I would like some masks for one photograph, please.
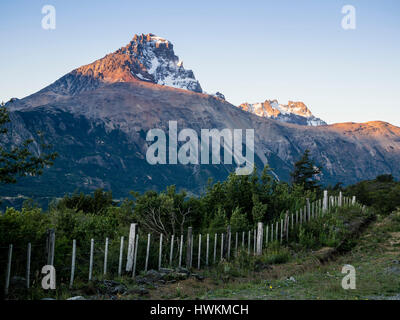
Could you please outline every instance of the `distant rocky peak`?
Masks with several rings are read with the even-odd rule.
[[[294,124],[313,126],[326,125],[326,122],[320,119],[315,117],[308,108],[303,102],[299,102],[289,101],[287,105],[281,104],[276,100],[267,100],[262,103],[244,103],[238,106],[240,108],[245,111],[250,112],[257,115],[257,116],[271,118],[280,121],[290,123],[296,123]]]

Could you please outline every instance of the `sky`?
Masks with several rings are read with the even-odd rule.
[[[153,1],[49,0],[1,0],[0,5],[0,101],[7,101],[12,97],[22,98],[43,88],[79,66],[90,63],[127,44],[135,34],[152,33],[170,40],[174,45],[175,53],[183,60],[185,68],[193,70],[203,89],[208,92],[222,91],[228,101],[236,105],[245,102],[252,103],[275,99],[284,104],[290,101],[303,101],[315,115],[330,123],[347,122],[386,121],[400,127],[400,0],[323,0],[237,1],[233,0],[203,1]],[[53,5],[56,10],[56,28],[51,30],[42,29],[43,5]],[[348,30],[342,29],[342,7],[349,4],[355,8],[356,28]]]

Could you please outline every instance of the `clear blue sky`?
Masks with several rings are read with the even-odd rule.
[[[0,5],[1,18],[0,23],[0,100],[6,101],[11,97],[21,98],[37,91],[78,66],[89,63],[127,44],[135,33],[154,33],[173,42],[176,54],[184,61],[184,66],[193,70],[206,92],[221,91],[229,101],[235,104],[277,99],[282,103],[292,100],[304,101],[316,115],[330,123],[351,121],[358,122],[381,120],[400,126],[400,0],[337,0],[211,1],[138,1],[48,0],[44,1],[28,0],[1,0]],[[53,4],[56,9],[56,30],[45,30],[41,29],[42,5]],[[348,4],[356,6],[357,30],[342,30],[342,7]]]

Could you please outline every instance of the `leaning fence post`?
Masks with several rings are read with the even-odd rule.
[[[258,222],[257,229],[257,249],[256,251],[257,255],[261,255],[262,253],[263,236],[263,232],[264,228],[263,229],[263,224],[262,222]]]
[[[151,234],[149,233],[148,232],[147,241],[146,257],[145,264],[145,272],[147,272],[148,268],[149,254],[150,248]]]
[[[89,268],[89,281],[93,280],[92,279],[93,263],[94,246],[94,239],[91,239],[90,257]]]
[[[108,250],[109,239],[107,236],[105,242],[105,246],[104,263],[104,270],[103,274],[106,275],[107,273],[107,266]]]
[[[124,238],[125,237],[121,236],[120,241],[120,250],[119,259],[118,272],[118,276],[120,277],[122,273],[122,264],[123,250],[124,242]]]
[[[133,267],[132,278],[135,278],[136,273],[137,257],[138,244],[139,238],[139,233],[137,233],[136,236],[135,247],[134,260]]]
[[[69,287],[72,288],[73,286],[75,270],[76,252],[76,241],[75,239],[73,240],[72,255],[71,270],[70,283]]]
[[[192,227],[188,227],[187,242],[186,259],[186,265],[187,269],[190,269],[191,267],[191,262],[192,258],[191,256],[193,243],[192,245]]]
[[[170,253],[169,265],[172,266],[173,251],[174,243],[174,235],[172,235],[171,238]]]
[[[206,266],[210,265],[209,264],[209,234],[207,234],[206,245]]]
[[[128,272],[132,270],[133,262],[134,251],[136,234],[136,228],[137,224],[136,223],[132,223],[130,226],[129,240],[128,245],[127,259],[126,270]]]
[[[181,267],[182,258],[183,246],[183,234],[181,234],[180,240],[179,255],[179,263],[178,265],[180,269]]]
[[[30,286],[30,275],[31,257],[31,243],[28,243],[27,250],[27,260],[26,277],[26,286],[28,290]]]
[[[201,263],[201,240],[202,236],[203,235],[199,234],[199,238],[198,253],[198,269],[200,269]]]
[[[159,254],[158,269],[159,270],[161,269],[162,259],[162,247],[163,235],[161,232],[160,236],[159,249]]]
[[[8,256],[7,271],[6,275],[5,290],[5,295],[8,295],[9,284],[10,282],[11,266],[12,258],[13,245],[11,244],[9,245]]]

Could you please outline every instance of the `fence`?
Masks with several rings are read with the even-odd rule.
[[[279,219],[265,226],[260,221],[255,229],[232,233],[229,225],[225,233],[219,233],[194,236],[192,227],[188,227],[186,235],[182,234],[180,236],[172,235],[170,239],[165,239],[161,233],[157,245],[158,249],[157,269],[161,269],[166,266],[180,268],[184,266],[188,269],[193,269],[193,262],[198,269],[215,264],[223,260],[230,260],[238,255],[239,250],[247,250],[247,254],[261,255],[263,251],[270,243],[289,244],[289,234],[295,230],[298,226],[325,215],[333,208],[353,205],[361,207],[356,201],[356,197],[349,198],[342,195],[328,197],[328,192],[324,191],[323,198],[311,203],[307,198],[305,207],[292,213],[287,212]],[[138,261],[142,262],[140,270],[148,271],[150,264],[151,245],[154,235],[148,233],[146,238],[139,247],[139,238],[138,225],[134,223],[130,226],[125,268],[123,268],[125,245],[125,239],[123,235],[119,240],[119,249],[117,274],[120,278],[123,273],[135,278],[139,270]],[[48,230],[46,245],[47,264],[54,266],[56,236],[54,230]],[[75,238],[72,242],[71,255],[71,264],[69,280],[69,288],[73,287],[77,269],[77,243]],[[109,272],[110,263],[109,256],[109,237],[100,245],[105,247],[100,252],[102,256],[102,276],[112,276]],[[11,272],[12,272],[13,244],[10,244],[8,248],[5,283],[5,296],[9,292]],[[92,282],[94,271],[94,256],[99,242],[91,239],[90,244],[88,274],[87,280]],[[30,287],[32,252],[32,245],[28,243],[26,249],[26,288]],[[197,256],[193,255],[195,243],[197,241]],[[138,250],[144,250],[144,255],[139,256]],[[170,245],[165,246],[168,240]]]

